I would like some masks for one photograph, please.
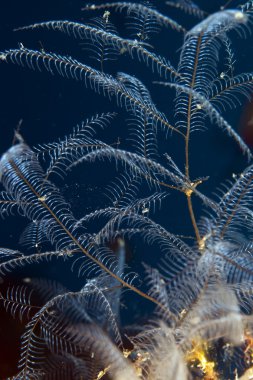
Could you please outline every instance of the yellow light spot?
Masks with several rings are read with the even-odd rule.
[[[189,197],[190,197],[193,192],[193,190],[191,189],[186,189],[185,192],[186,196]]]
[[[189,197],[192,195],[193,191],[193,189],[186,188],[184,191],[184,192],[188,198]],[[198,180],[194,182],[191,182],[190,185],[193,186],[191,187],[195,189],[198,185],[202,183],[202,180]]]
[[[103,18],[107,24],[109,22],[110,12],[109,11],[105,11],[103,15]]]
[[[236,20],[243,20],[245,16],[243,12],[237,11],[239,12],[236,12],[234,17],[235,17]]]
[[[128,357],[131,353],[133,351],[125,349],[123,351],[123,355],[125,358],[129,358]]]
[[[97,377],[96,380],[100,380],[102,377],[106,375],[106,374],[110,368],[110,366],[107,367],[103,370],[102,370],[99,372]]]
[[[5,61],[6,61],[7,57],[7,55],[3,53],[1,54],[0,55],[0,60]]]
[[[43,197],[39,197],[38,200],[42,202],[45,202],[47,198],[45,197],[47,196],[41,196]]]
[[[199,242],[199,250],[204,250],[206,246],[206,243],[207,239],[211,236],[210,232],[209,234],[207,234],[204,236],[203,236]]]
[[[217,374],[215,370],[215,364],[213,361],[209,361],[207,357],[208,347],[208,345],[204,342],[193,342],[193,347],[191,351],[186,354],[186,361],[193,367],[195,366],[199,368],[203,371],[204,375],[204,380],[218,380]]]

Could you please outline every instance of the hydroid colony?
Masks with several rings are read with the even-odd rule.
[[[0,179],[4,189],[1,194],[0,209],[3,217],[16,212],[30,222],[22,236],[22,241],[35,251],[28,254],[19,250],[1,249],[2,304],[14,318],[24,318],[27,322],[21,341],[19,372],[12,379],[166,379],[181,380],[193,378],[213,379],[232,378],[252,365],[252,286],[253,272],[252,249],[252,202],[253,172],[251,151],[224,115],[224,111],[236,107],[245,96],[250,97],[253,85],[253,73],[235,73],[233,39],[240,37],[249,37],[252,23],[253,1],[229,9],[225,6],[210,16],[190,0],[167,3],[191,15],[196,23],[189,30],[154,8],[150,4],[118,2],[85,6],[84,12],[95,12],[101,16],[92,22],[82,23],[64,20],[48,21],[19,28],[18,33],[42,29],[65,34],[87,44],[95,61],[94,67],[68,56],[41,50],[31,50],[23,46],[0,53],[2,64],[13,64],[79,81],[81,85],[116,103],[119,109],[127,111],[128,119],[123,134],[130,124],[130,138],[125,146],[111,144],[98,137],[107,130],[117,115],[111,112],[98,114],[81,123],[69,136],[31,148],[17,133],[15,144],[1,156]],[[222,129],[231,143],[238,146],[249,165],[218,199],[212,199],[201,191],[201,186],[208,178],[193,178],[190,153],[192,139],[211,125]],[[109,202],[77,218],[59,188],[57,175],[65,182],[69,173],[77,167],[89,163],[93,165],[107,161],[117,173],[114,182],[109,185]],[[106,62],[126,55],[149,69],[154,82],[174,95],[168,111],[175,107],[173,118],[159,110],[145,84],[135,76],[121,72],[115,75],[105,73]],[[166,207],[166,198],[178,193],[185,201],[185,212],[191,220],[193,235],[191,240],[172,233],[156,221],[156,206]],[[82,287],[76,292],[54,281],[25,276],[18,285],[6,286],[21,269],[29,273],[29,267],[55,265],[56,259],[82,276]],[[183,41],[177,66],[155,52],[150,42],[153,34],[164,27],[182,34]],[[126,264],[126,244],[130,240],[141,251],[148,244],[155,257],[149,263],[143,252],[141,267],[131,266],[131,259]],[[111,15],[122,11],[130,20],[132,39],[120,37],[111,22]],[[130,299],[135,303],[138,317],[131,326],[123,326],[120,321]],[[163,149],[171,139],[182,149],[183,165],[174,161],[173,152]],[[195,202],[199,198],[202,208],[201,218],[196,217]],[[144,301],[154,307],[138,311],[138,302]],[[39,295],[42,305],[36,303],[32,291]]]

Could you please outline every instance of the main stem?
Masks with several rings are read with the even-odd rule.
[[[185,175],[189,182],[190,182],[189,159],[189,143],[190,139],[191,119],[192,97],[191,93],[189,95],[188,109],[187,116],[187,129],[185,137]],[[187,198],[188,208],[191,220],[194,230],[198,244],[199,246],[201,241],[201,237],[198,228],[193,208],[192,201],[191,197],[192,193],[188,193],[187,195],[186,193]],[[192,80],[190,86],[193,90],[195,82],[198,64],[198,60],[201,42],[202,40],[202,33],[198,38],[196,50],[196,57],[194,65],[193,72]]]

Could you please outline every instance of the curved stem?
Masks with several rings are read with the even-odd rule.
[[[191,127],[192,99],[193,99],[191,94],[189,94],[188,108],[187,115],[187,129],[185,137],[185,174],[186,178],[190,181],[189,158],[189,151],[190,131]],[[199,246],[201,239],[200,234],[198,228],[195,217],[192,203],[191,196],[192,192],[187,194],[186,192],[189,213],[196,237]],[[192,80],[190,86],[193,90],[195,83],[196,78],[198,63],[199,54],[200,50],[200,46],[202,41],[202,34],[200,34],[198,38],[196,49],[196,56],[194,64],[193,71]]]

